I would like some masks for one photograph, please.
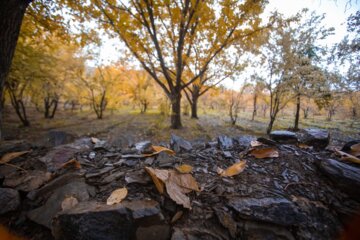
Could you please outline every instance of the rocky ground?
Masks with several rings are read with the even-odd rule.
[[[188,141],[175,135],[169,136],[170,142],[153,143],[145,141],[129,145],[121,141],[83,138],[74,141],[63,132],[54,132],[49,135],[49,145],[45,147],[36,146],[24,141],[15,141],[3,142],[0,147],[0,157],[9,152],[31,151],[13,159],[6,164],[0,165],[0,223],[12,230],[30,239],[223,239],[338,239],[356,214],[360,212],[360,169],[358,164],[340,160],[334,153],[333,146],[329,147],[329,133],[324,130],[305,130],[297,134],[285,131],[276,131],[271,134],[271,139],[261,138],[251,144],[256,138],[252,136],[244,135],[236,137],[219,136],[211,141],[200,139]],[[190,208],[177,204],[169,192],[170,185],[166,185],[167,192],[160,193],[145,168],[172,170],[183,163],[193,166],[191,174],[199,185],[199,191],[183,191],[190,200]],[[246,160],[246,168],[238,174],[230,177],[219,176],[219,168],[225,169],[242,160]],[[108,198],[114,190],[126,187],[128,194],[121,203],[113,205],[106,204]],[[254,149],[270,148],[278,152],[278,156],[268,157],[261,159],[255,157],[251,154]],[[174,150],[177,154],[171,155],[166,151],[154,153],[153,145],[160,145]]]

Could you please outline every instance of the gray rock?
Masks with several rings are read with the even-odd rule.
[[[7,188],[0,188],[0,215],[3,214],[16,210],[19,207],[20,203],[20,197],[18,191],[13,189]]]
[[[90,202],[86,202],[80,203],[72,209],[59,213],[53,221],[52,230],[55,239],[70,240],[110,240],[133,239],[136,235],[137,230],[142,231],[147,231],[143,228],[148,228],[154,225],[161,225],[163,219],[158,202],[151,200],[144,200],[140,201],[126,202],[109,206],[102,203]]]
[[[192,146],[190,142],[180,137],[173,134],[171,134],[170,146],[174,151],[178,153],[191,151],[192,150]]]
[[[139,227],[136,232],[136,240],[165,240],[169,239],[170,235],[170,227],[167,225],[152,225],[154,226],[144,227]]]
[[[80,179],[82,178],[84,174],[83,173],[79,173],[75,172],[77,173],[68,173],[60,176],[54,179],[39,189],[29,192],[27,196],[30,200],[34,200],[40,197],[42,198],[45,197],[45,198],[54,191],[58,188],[71,182],[77,181],[81,181]]]
[[[272,131],[270,134],[270,138],[278,142],[291,143],[296,143],[298,140],[296,134],[294,132],[283,130],[278,130],[276,131]]]
[[[223,150],[229,150],[233,148],[234,142],[233,144],[233,139],[229,137],[225,136],[220,136],[217,138],[218,146],[219,148]]]
[[[284,227],[278,226],[273,224],[258,222],[250,221],[246,221],[243,225],[243,230],[244,234],[246,237],[246,239],[251,239],[278,240],[295,240],[295,238],[290,231],[289,231]]]
[[[360,200],[360,168],[350,165],[349,164],[332,159],[324,159],[320,161],[319,166],[320,170],[330,178],[339,188],[343,190],[350,195],[359,200]]]
[[[58,212],[62,211],[61,205],[63,200],[67,197],[71,196],[75,198],[80,202],[88,200],[90,196],[89,192],[93,191],[90,186],[89,186],[83,181],[76,181],[67,184],[55,190],[54,192],[46,202],[45,205],[30,211],[27,213],[28,218],[37,223],[46,227],[50,228],[52,220]]]
[[[10,174],[6,176],[3,185],[8,187],[15,188],[15,189],[23,191],[28,192],[38,189],[40,187],[45,183],[50,180],[51,176],[52,175],[48,172],[41,171],[37,170],[32,170],[34,171],[19,172],[17,171]]]
[[[312,146],[315,148],[323,149],[324,148],[328,145],[330,140],[330,136],[329,131],[328,131],[325,129],[303,129],[305,130],[301,130],[298,134],[297,133],[299,141],[310,146]]]
[[[285,226],[289,226],[299,224],[305,221],[305,215],[298,211],[298,209],[295,204],[288,200],[284,198],[255,198],[245,197],[243,198],[235,198],[230,200],[228,204],[231,207],[236,211],[241,218],[252,220],[268,222],[271,223]]]
[[[135,148],[138,152],[139,154],[144,153],[146,153],[151,152],[152,148],[151,149],[152,145],[150,141],[143,141],[141,142],[135,143]]]
[[[256,139],[256,137],[248,135],[242,135],[240,136],[234,137],[233,139],[235,143],[236,144],[241,147],[246,147],[250,146],[251,141],[257,140]]]
[[[46,164],[48,171],[52,172],[57,170],[62,167],[63,164],[74,157],[75,153],[76,153],[91,149],[93,145],[90,138],[80,138],[73,142],[65,145],[61,145],[54,148],[45,155],[44,157],[40,158],[40,161],[44,162]]]

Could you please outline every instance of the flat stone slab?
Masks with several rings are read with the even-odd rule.
[[[275,130],[277,131],[272,131],[270,134],[270,138],[278,142],[295,143],[298,141],[296,134],[294,132],[283,130]]]
[[[43,185],[48,181],[51,179],[51,174],[48,172],[36,170],[32,170],[34,171],[20,172],[14,172],[6,176],[3,185],[7,187],[15,188],[15,189],[27,192],[29,192],[37,189]]]
[[[331,179],[332,179],[335,184],[341,189],[356,199],[360,200],[360,168],[351,165],[344,162],[341,162],[337,160],[331,159],[322,159],[319,165],[321,171]]]
[[[46,202],[45,205],[42,206],[33,210],[29,211],[27,216],[33,221],[37,223],[46,227],[51,228],[51,223],[53,218],[58,212],[62,211],[61,205],[63,201],[66,197],[72,197],[76,198],[78,202],[86,201],[90,198],[89,190],[89,186],[83,181],[76,181],[67,184],[55,190],[54,192]]]
[[[162,221],[160,208],[158,202],[151,200],[138,200],[140,201],[127,202],[111,205],[107,205],[103,203],[91,202],[86,202],[80,203],[72,209],[59,213],[54,220],[52,227],[52,231],[55,239],[70,240],[109,240],[134,239],[136,234],[140,234],[142,232],[148,232],[151,225],[158,225]],[[156,239],[151,237],[153,234],[149,234],[150,239]],[[153,236],[162,236],[158,233]]]
[[[285,226],[289,226],[299,224],[306,220],[305,216],[300,212],[294,203],[284,198],[253,198],[247,197],[245,198],[234,198],[229,201],[228,205],[236,211],[239,216],[245,219],[267,222]]]
[[[318,129],[312,128],[314,129],[304,129],[300,131],[297,135],[300,142],[306,144],[315,148],[320,148],[320,149],[324,148],[329,144],[330,138],[330,134],[328,130],[324,129]]]
[[[171,149],[178,153],[183,152],[187,152],[192,150],[192,146],[190,142],[180,137],[173,134],[171,134],[171,138],[170,143]]]
[[[8,188],[0,188],[0,215],[3,214],[16,210],[19,207],[20,203],[20,196],[17,190],[12,189]]]

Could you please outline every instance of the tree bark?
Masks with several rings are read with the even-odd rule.
[[[197,109],[198,99],[199,96],[198,96],[194,94],[192,94],[191,112],[191,118],[196,119],[198,119]]]
[[[27,7],[30,2],[29,0],[1,0],[0,3],[0,99],[3,99],[5,81],[7,77],[15,50],[24,14]],[[2,139],[2,118],[3,108],[0,104],[0,139]]]
[[[180,93],[178,94],[174,94],[171,98],[172,111],[171,114],[171,128],[174,129],[179,129],[182,127],[181,120],[181,95]]]
[[[268,125],[267,131],[266,131],[268,135],[271,133],[273,126],[273,125],[275,121],[275,117],[271,117],[270,120],[269,124]]]
[[[252,117],[252,121],[254,121],[255,117],[257,114],[257,95],[255,92],[253,100],[253,110]]]
[[[299,130],[299,126],[300,112],[301,102],[301,98],[300,94],[297,94],[296,99],[296,111],[295,115],[294,130],[297,131]]]

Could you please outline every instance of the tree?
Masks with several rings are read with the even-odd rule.
[[[236,41],[251,41],[259,30],[260,20],[259,14],[263,11],[266,1],[259,1],[247,0],[243,2],[231,1],[218,1],[212,2],[195,0],[175,1],[149,1],[145,0],[125,2],[116,2],[108,0],[101,0],[94,2],[101,14],[99,17],[105,28],[110,29],[122,40],[130,51],[145,69],[163,90],[171,102],[172,107],[171,122],[171,128],[181,128],[181,92],[205,73],[209,65],[218,54]],[[201,45],[206,46],[206,57],[195,76],[190,79],[184,79],[184,73],[194,58],[194,49]]]
[[[235,91],[231,90],[230,93],[231,95],[229,101],[229,115],[231,122],[232,125],[235,125],[237,121],[240,109],[243,102],[242,103],[244,93],[246,90],[250,85],[246,83],[243,83],[239,91]]]
[[[130,79],[128,80],[129,84],[129,89],[131,96],[131,97],[136,104],[139,105],[141,114],[142,113],[146,113],[147,110],[150,104],[151,99],[155,99],[155,90],[153,85],[152,84],[151,78],[148,73],[142,70],[143,71],[129,71],[127,75]]]
[[[294,20],[293,18],[287,19],[278,14],[274,14],[274,19],[275,21],[272,29],[269,33],[268,41],[260,50],[260,58],[256,59],[257,67],[259,69],[263,69],[262,75],[259,75],[259,78],[263,83],[269,96],[269,105],[270,117],[267,129],[267,135],[271,132],[275,121],[279,111],[283,109],[291,99],[289,81],[292,67],[291,62],[286,60],[287,53],[291,50],[289,43],[290,33],[288,30],[289,22]]]
[[[111,66],[99,66],[94,69],[88,69],[87,73],[80,72],[79,77],[80,81],[77,83],[79,87],[84,87],[88,93],[86,97],[95,113],[98,119],[103,119],[103,114],[108,104],[109,100],[107,96],[110,95],[112,96],[112,92],[117,90],[112,88],[120,79],[120,72],[115,68]]]
[[[256,82],[252,85],[253,101],[253,106],[252,119],[250,120],[254,121],[255,120],[255,116],[257,116],[258,104],[258,100],[259,98],[262,94],[265,87],[263,83],[257,74],[255,74],[251,76],[251,80]]]
[[[302,97],[306,96],[310,96],[314,94],[312,90],[317,81],[321,81],[321,69],[314,64],[317,63],[321,63],[321,55],[325,54],[325,49],[319,46],[319,40],[326,39],[329,35],[333,34],[334,28],[325,28],[322,24],[325,15],[319,16],[314,13],[316,12],[312,12],[307,17],[309,10],[304,8],[301,12],[301,18],[296,21],[289,24],[287,31],[290,34],[287,42],[289,50],[285,52],[285,61],[288,61],[291,85],[296,102],[295,106],[296,106],[294,125],[293,129],[298,131],[300,118],[301,102]],[[297,26],[292,26],[294,22]]]

